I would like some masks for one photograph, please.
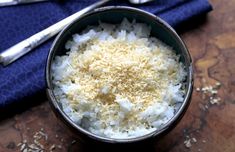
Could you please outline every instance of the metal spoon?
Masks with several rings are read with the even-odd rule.
[[[49,0],[1,0],[0,3],[0,7],[2,7],[14,5],[25,4],[29,3],[33,3],[47,1]]]
[[[13,62],[19,58],[32,50],[52,37],[56,35],[67,25],[75,20],[75,19],[88,12],[103,5],[112,0],[101,0],[87,7],[68,17],[43,30],[24,40],[11,47],[4,51],[0,54],[0,63],[4,65],[5,66]],[[130,3],[135,4],[142,4],[153,1],[154,0],[129,0]]]

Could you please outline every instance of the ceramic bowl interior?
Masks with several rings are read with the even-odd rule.
[[[159,136],[165,132],[169,131],[172,126],[173,128],[183,115],[189,104],[192,91],[193,82],[192,69],[192,63],[190,55],[184,43],[177,34],[169,25],[159,18],[153,15],[141,10],[129,7],[119,7],[106,7],[98,9],[78,19],[69,25],[58,35],[53,44],[48,56],[47,63],[46,72],[47,90],[49,101],[53,110],[56,114],[62,121],[79,135],[100,141],[104,142],[113,143],[126,143],[139,141],[153,137]],[[144,23],[151,26],[151,36],[156,37],[173,48],[180,57],[180,61],[184,64],[187,72],[187,77],[185,81],[186,87],[186,93],[185,98],[183,103],[173,118],[160,129],[156,131],[146,135],[139,137],[127,139],[116,139],[101,137],[96,135],[89,132],[77,125],[69,119],[67,115],[63,111],[61,105],[56,99],[53,92],[53,87],[51,75],[51,63],[55,56],[63,55],[66,53],[65,44],[71,38],[74,33],[79,33],[83,30],[89,25],[98,25],[99,21],[107,23],[119,24],[125,17],[130,21],[135,20],[138,22]]]

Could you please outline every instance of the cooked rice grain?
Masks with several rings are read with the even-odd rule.
[[[58,101],[62,103],[64,112],[77,124],[95,134],[106,137],[117,138],[129,138],[141,136],[149,133],[159,128],[170,120],[174,115],[176,108],[175,104],[183,101],[185,93],[181,83],[185,79],[186,73],[183,66],[179,61],[179,57],[175,54],[173,49],[154,37],[150,37],[150,28],[146,24],[130,22],[125,18],[120,25],[113,25],[104,23],[100,23],[98,27],[90,27],[79,34],[74,34],[71,40],[66,43],[67,54],[63,56],[56,56],[52,66],[52,73],[54,88],[54,92]]]

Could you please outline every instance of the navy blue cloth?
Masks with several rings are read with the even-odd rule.
[[[46,2],[34,4],[22,5],[0,8],[0,52],[38,32],[81,9],[95,2],[97,0],[68,0],[63,2],[55,1]],[[45,69],[46,59],[53,39],[50,40],[22,58],[7,67],[0,66],[0,108],[10,105],[11,103],[20,102],[26,97],[32,96],[45,89],[46,84],[45,81]],[[157,15],[174,27],[181,23],[194,17],[208,12],[213,9],[207,0],[156,0],[155,2],[138,7],[144,10],[148,11]],[[115,1],[112,5],[128,5],[126,2]]]

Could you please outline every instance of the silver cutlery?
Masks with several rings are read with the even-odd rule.
[[[47,0],[1,0],[0,3],[0,7],[7,6],[16,5],[20,4],[33,3],[38,2],[49,1]]]

